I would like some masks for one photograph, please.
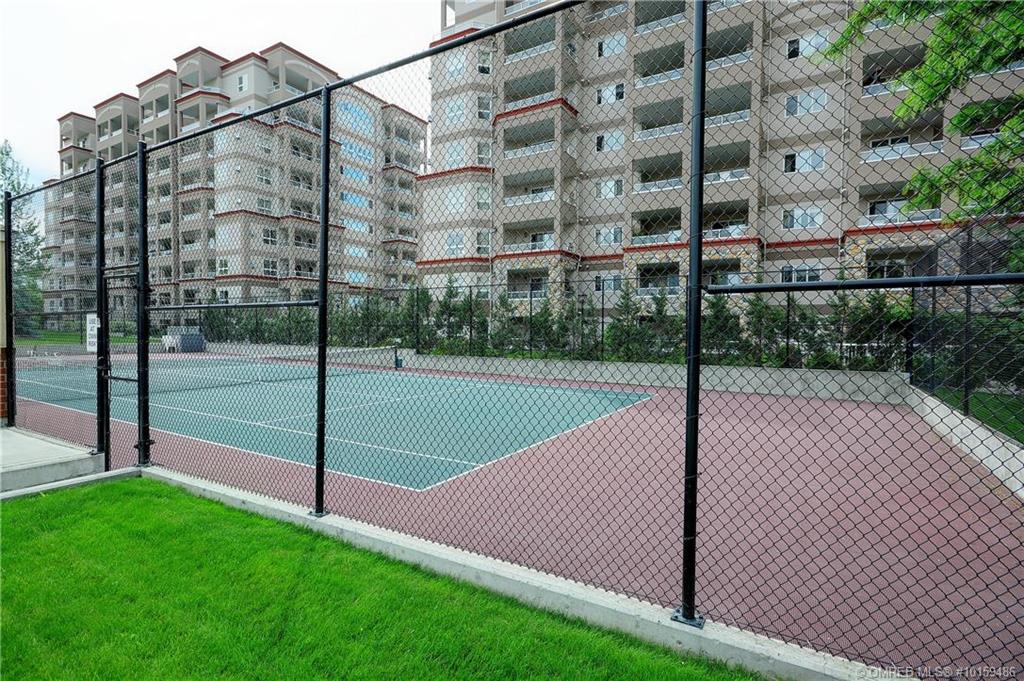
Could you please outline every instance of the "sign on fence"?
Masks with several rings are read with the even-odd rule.
[[[86,340],[87,352],[92,353],[97,353],[98,341],[99,319],[96,314],[88,314],[86,318]]]

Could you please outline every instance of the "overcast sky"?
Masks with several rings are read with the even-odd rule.
[[[174,68],[173,58],[199,44],[229,59],[282,41],[344,75],[351,75],[426,48],[440,28],[440,0],[174,0],[152,3],[141,0],[0,0],[0,23],[4,28],[0,48],[0,138],[10,139],[17,157],[30,169],[33,183],[57,175],[59,134],[56,118],[71,110],[93,116],[95,104],[121,91],[138,96],[136,84],[164,69]],[[420,110],[429,92],[425,68],[409,69],[385,82],[368,83],[368,88],[386,96],[418,100],[398,102]]]

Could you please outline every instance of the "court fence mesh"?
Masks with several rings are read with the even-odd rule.
[[[152,122],[128,156],[66,167],[66,178],[7,200],[14,329],[10,423],[98,450],[111,466],[157,465],[515,563],[680,611],[681,627],[706,619],[868,664],[921,676],[989,671],[1008,677],[1024,668],[1024,165],[1024,10],[1019,2],[635,2],[504,3],[508,22],[490,29],[454,25],[417,58],[332,84],[302,66],[275,71],[256,111],[232,108],[215,96],[176,109],[172,136]],[[91,348],[90,315],[98,315],[97,350]]]

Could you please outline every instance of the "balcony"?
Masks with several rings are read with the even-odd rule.
[[[733,65],[746,62],[752,59],[753,51],[748,49],[748,50],[708,61],[706,65],[707,72],[727,67]]]
[[[509,101],[505,104],[504,110],[507,111],[513,110],[552,100],[556,97],[554,91],[548,92],[520,99]]]
[[[553,150],[555,146],[554,140],[549,140],[511,149],[504,150],[504,158],[509,159],[529,156]]]
[[[941,219],[942,212],[940,208],[934,208],[925,210],[911,211],[896,211],[887,213],[871,214],[862,216],[858,221],[858,226],[874,226],[908,224],[923,222],[929,222]]]
[[[661,126],[634,131],[634,140],[643,140],[652,139],[664,136],[679,134],[683,133],[685,124],[681,122]]]
[[[676,243],[681,241],[681,230],[677,229],[668,232],[639,235],[632,235],[630,244],[635,246],[668,243]]]
[[[628,8],[628,3],[622,2],[615,5],[610,6],[602,10],[593,13],[585,17],[584,21],[589,22],[593,22],[619,15],[625,13]]]
[[[201,125],[201,121],[194,121],[194,122],[183,125],[180,130],[181,133],[185,133],[194,130],[198,129]]]
[[[505,16],[510,16],[542,3],[544,0],[519,0],[521,1],[505,7]]]
[[[712,116],[705,117],[705,127],[708,128],[739,122],[750,120],[750,108]]]
[[[658,191],[683,187],[684,182],[682,177],[670,177],[665,179],[637,182],[635,190],[639,193]]]
[[[684,13],[678,13],[664,17],[636,26],[635,31],[635,35],[642,35],[666,27],[682,23],[685,18]]]
[[[542,287],[542,288],[534,290],[512,289],[508,289],[508,298],[511,300],[542,300],[548,298],[548,290],[547,286]]]
[[[707,11],[710,13],[720,11],[748,2],[750,0],[710,0],[707,4]]]
[[[861,156],[863,162],[870,163],[886,160],[891,160],[941,153],[943,149],[943,140],[913,144],[899,144],[882,146],[862,151]]]
[[[979,133],[961,138],[960,148],[963,150],[970,150],[977,149],[997,141],[998,137],[998,133]]]
[[[537,251],[550,250],[554,248],[554,240],[553,235],[544,235],[544,238],[535,241],[505,244],[503,249],[505,253],[519,253]]]
[[[683,77],[683,68],[677,68],[666,71],[645,76],[637,77],[635,81],[635,87],[638,88],[646,87],[660,83],[679,79]]]
[[[704,184],[712,184],[732,181],[749,178],[749,173],[747,168],[737,168],[735,169],[711,172],[704,175]]]
[[[507,54],[504,60],[504,64],[509,64],[551,51],[555,50],[555,42],[552,40],[530,48]]]
[[[517,206],[550,201],[554,199],[554,189],[547,189],[540,191],[510,196],[506,196],[503,200],[504,206]]]
[[[653,297],[660,295],[674,296],[679,295],[681,288],[678,283],[661,285],[657,284],[651,285],[647,285],[641,284],[637,289],[637,296],[642,298]]]
[[[747,231],[749,226],[746,222],[737,222],[723,227],[703,230],[702,235],[702,239],[719,239],[740,237],[744,236]]]

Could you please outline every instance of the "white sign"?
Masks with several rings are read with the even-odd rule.
[[[87,352],[92,353],[97,353],[98,343],[99,320],[97,314],[88,314],[86,320],[86,338]]]

